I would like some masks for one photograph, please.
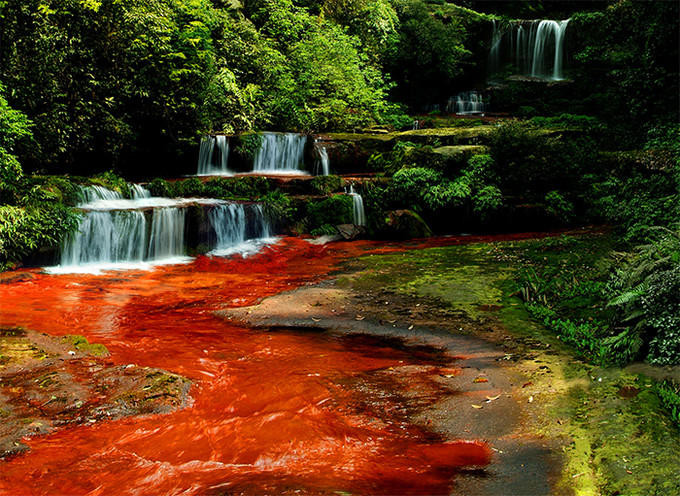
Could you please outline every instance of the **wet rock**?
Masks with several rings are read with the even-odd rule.
[[[10,284],[14,283],[23,282],[35,279],[35,275],[31,273],[27,272],[8,272],[4,273],[0,273],[0,284]]]
[[[189,399],[190,380],[163,370],[112,364],[105,355],[106,350],[103,346],[89,343],[81,336],[54,337],[29,330],[18,329],[6,330],[0,333],[0,404],[0,459],[28,450],[22,439],[33,436],[46,434],[64,426],[95,422],[102,419],[117,419],[133,415],[165,413],[187,406]]]
[[[336,228],[341,236],[346,240],[351,240],[355,239],[365,233],[365,231],[363,227],[353,224],[343,224],[336,226]]]

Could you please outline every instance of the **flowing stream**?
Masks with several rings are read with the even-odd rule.
[[[324,494],[449,494],[460,466],[479,463],[478,444],[442,442],[442,437],[413,423],[401,412],[406,398],[425,399],[444,394],[431,378],[440,376],[442,363],[425,352],[375,338],[283,329],[249,330],[212,314],[219,308],[251,305],[261,298],[313,282],[343,260],[367,252],[372,244],[344,244],[331,253],[325,247],[287,238],[249,258],[199,257],[189,264],[158,267],[151,271],[131,271],[109,275],[35,273],[32,280],[0,287],[3,304],[0,326],[22,326],[53,335],[78,334],[108,347],[111,362],[132,367],[160,367],[192,379],[191,407],[170,414],[144,416],[75,427],[27,440],[31,451],[0,462],[0,494],[138,495],[273,494],[291,493]],[[410,374],[407,384],[389,378],[398,372]],[[457,357],[448,357],[444,366],[453,367]]]

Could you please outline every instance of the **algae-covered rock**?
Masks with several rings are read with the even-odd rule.
[[[94,423],[103,420],[113,420],[136,415],[165,413],[185,407],[188,403],[191,383],[188,379],[160,369],[117,364],[110,360],[106,348],[102,345],[88,342],[83,336],[73,335],[56,337],[30,330],[13,328],[0,330],[0,459],[28,450],[28,445],[23,442],[25,438],[49,433],[62,427]]]
[[[379,230],[389,237],[400,239],[422,238],[432,236],[432,231],[424,220],[417,214],[410,210],[393,210],[385,213],[385,216]]]
[[[494,126],[477,126],[473,127],[460,127],[423,129],[406,131],[398,133],[397,140],[402,141],[410,141],[416,143],[437,146],[473,145],[485,141],[492,130]]]
[[[445,146],[434,148],[433,152],[444,156],[450,159],[453,159],[461,161],[466,161],[474,155],[485,154],[489,151],[488,147],[479,145],[458,145],[454,146]]]

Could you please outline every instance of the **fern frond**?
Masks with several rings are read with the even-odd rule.
[[[607,304],[607,306],[619,306],[623,305],[628,304],[635,301],[645,294],[647,287],[646,283],[641,283],[633,288],[611,299]]]

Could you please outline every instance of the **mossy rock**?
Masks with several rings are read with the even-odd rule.
[[[474,127],[459,127],[439,128],[415,130],[405,131],[397,134],[397,141],[410,141],[415,143],[424,144],[435,146],[446,146],[471,145],[486,141],[489,134],[493,128],[492,126],[478,126]]]
[[[458,145],[456,146],[445,146],[434,148],[433,153],[445,156],[449,159],[452,159],[456,161],[466,161],[470,158],[475,155],[485,154],[489,152],[488,147],[480,145]]]
[[[417,214],[410,210],[395,210],[386,212],[379,228],[380,233],[388,237],[398,239],[404,239],[423,238],[432,236],[432,231],[424,220]]]

